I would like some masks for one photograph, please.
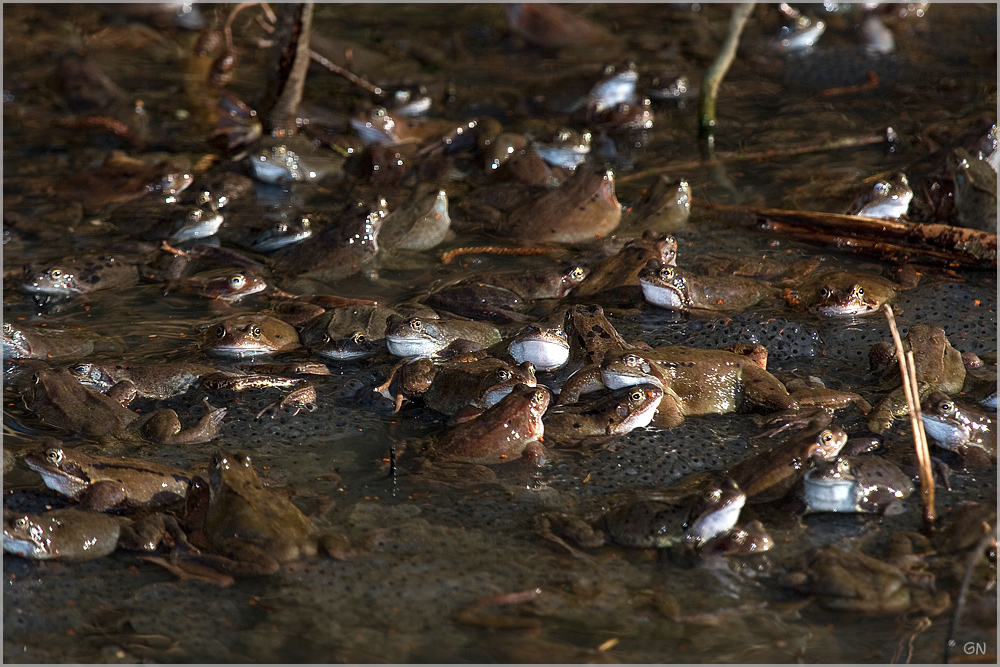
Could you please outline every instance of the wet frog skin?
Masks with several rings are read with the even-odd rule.
[[[17,513],[4,508],[4,524],[3,545],[4,551],[35,560],[64,560],[83,561],[102,557],[110,554],[120,547],[133,550],[154,551],[162,539],[164,527],[163,518],[152,514],[137,522],[124,517],[71,509],[53,510],[40,515]]]
[[[911,494],[915,488],[908,476],[892,463],[878,456],[877,455],[843,456],[819,465],[805,475],[802,483],[808,512],[820,512],[883,513],[892,505]]]
[[[181,362],[157,364],[139,364],[131,365],[85,362],[69,366],[68,371],[81,383],[94,388],[117,399],[121,399],[127,391],[133,391],[135,396],[156,399],[165,399],[185,393],[199,382],[202,378],[217,372],[214,368],[204,365]]]
[[[554,406],[546,412],[543,420],[547,439],[557,443],[571,444],[625,433],[650,425],[663,394],[662,389],[658,385],[645,384],[616,390],[607,395],[576,403]]]
[[[575,174],[560,186],[512,212],[505,222],[502,233],[516,238],[537,243],[582,243],[597,240],[613,232],[621,218],[622,210],[614,191],[614,173],[610,170],[596,170],[582,166],[576,170]]]
[[[391,316],[387,322],[386,337],[387,350],[392,354],[401,357],[430,357],[436,355],[457,342],[471,344],[468,351],[483,349],[500,342],[501,338],[498,330],[491,324],[473,321],[452,319],[429,319],[416,317],[408,319],[398,316]]]
[[[25,454],[25,461],[29,467],[39,473],[48,487],[80,502],[85,509],[99,512],[119,507],[132,508],[157,508],[183,500],[190,483],[190,474],[178,468],[152,463],[138,459],[101,457],[62,447],[33,449]]]
[[[544,387],[531,387],[522,384],[517,386],[501,401],[474,419],[457,424],[443,434],[432,446],[429,455],[432,460],[480,464],[495,464],[513,462],[537,449],[544,432],[542,417],[550,402],[550,393]]]
[[[4,322],[3,327],[3,358],[8,359],[62,359],[87,356],[93,353],[105,352],[120,353],[125,351],[125,346],[120,340],[81,329],[62,329],[25,325],[18,325]]]
[[[568,268],[556,268],[522,271],[508,271],[479,273],[459,279],[455,284],[485,284],[508,289],[523,299],[554,299],[561,298],[572,292],[589,275],[589,270],[579,266],[572,266]]]
[[[321,534],[315,525],[287,498],[264,487],[252,465],[249,455],[239,452],[218,451],[213,457],[209,467],[209,504],[204,523],[204,535],[209,553],[186,556],[234,575],[243,576],[275,574],[283,563],[314,556],[321,552],[332,554],[337,552],[338,539],[334,536]]]
[[[640,285],[640,274],[648,262],[657,261],[667,266],[676,266],[677,242],[673,236],[659,234],[647,230],[640,238],[631,240],[617,253],[601,261],[592,268],[587,278],[574,293],[578,296],[592,296],[616,288],[634,287]]]
[[[913,287],[918,277],[904,276],[904,283],[896,283],[873,274],[833,271],[810,276],[798,286],[784,290],[783,296],[789,305],[800,310],[824,317],[852,317],[865,315],[877,312],[886,303],[892,300],[899,291]]]
[[[921,405],[921,415],[926,434],[935,444],[959,455],[966,464],[975,467],[984,466],[991,462],[996,464],[996,417],[972,406],[959,403],[940,392],[930,392]]]
[[[98,439],[181,444],[206,442],[213,438],[226,412],[225,408],[209,409],[194,427],[183,429],[175,411],[166,409],[143,416],[129,410],[116,400],[81,384],[67,370],[44,370],[35,374],[33,387],[26,399],[28,408],[49,424]]]
[[[23,273],[22,290],[38,297],[65,298],[102,290],[126,287],[136,284],[140,280],[137,265],[127,262],[123,257],[112,255],[90,254],[72,257],[56,262],[35,262],[25,265]]]
[[[940,327],[920,324],[910,325],[902,341],[904,352],[913,351],[919,400],[923,399],[934,390],[947,394],[953,394],[961,391],[967,374],[966,364],[961,353],[951,345],[944,330]],[[876,407],[869,417],[869,429],[876,433],[882,433],[891,426],[894,420],[908,414],[905,395],[900,382],[894,346],[877,343],[870,352],[871,362],[888,364],[888,373],[897,385]]]
[[[264,356],[294,350],[300,347],[299,337],[294,327],[276,318],[265,315],[241,315],[230,318],[207,330],[204,337],[204,347],[207,352],[215,356],[238,358]]]
[[[609,543],[627,547],[664,549],[681,546],[695,547],[729,531],[734,527],[746,500],[745,494],[730,480],[709,483],[703,490],[676,492],[668,487],[661,492],[637,493],[614,503],[606,509],[592,514],[585,519],[561,513],[543,514],[536,522],[536,531],[546,538],[566,547],[559,534],[584,547],[598,547]]]
[[[867,191],[862,194],[850,207],[846,214],[868,217],[890,219],[895,220],[906,214],[913,196],[913,192],[905,175],[901,172],[897,172],[891,179],[880,179]]]
[[[787,495],[806,475],[815,460],[833,460],[847,441],[847,433],[841,427],[830,427],[817,432],[803,432],[771,448],[748,457],[728,470],[726,474],[736,482],[746,493],[750,503],[763,503],[779,500]]]
[[[434,367],[434,379],[422,397],[426,406],[444,414],[452,415],[468,405],[485,408],[492,407],[508,394],[520,383],[532,388],[536,386],[535,370],[529,361],[514,367],[492,356],[468,361],[452,360]]]
[[[252,271],[246,270],[236,271],[224,270],[203,273],[171,285],[167,291],[179,291],[229,303],[234,303],[247,296],[262,292],[269,286],[264,278]]]
[[[653,424],[664,429],[679,425],[686,416],[729,413],[740,409],[744,402],[772,410],[783,410],[802,406],[844,407],[853,401],[864,412],[871,408],[858,394],[822,389],[809,389],[790,394],[781,382],[748,357],[723,350],[710,350],[677,346],[670,346],[645,350],[609,351],[600,367],[601,382],[612,389],[648,382],[658,383],[665,390]]]
[[[704,310],[730,312],[738,312],[756,304],[769,296],[775,295],[776,291],[767,284],[751,279],[734,276],[724,277],[699,276],[674,266],[667,266],[657,259],[650,259],[637,276],[645,300],[654,305],[676,311]]]
[[[570,353],[570,346],[562,324],[554,325],[529,325],[513,338],[508,345],[507,350],[516,363],[530,362],[538,372],[548,372],[562,367],[568,362]]]
[[[314,353],[322,357],[337,361],[350,361],[369,357],[384,348],[387,323],[390,316],[397,314],[395,310],[381,306],[345,306],[328,310],[322,315],[310,323],[302,332],[302,341]]]

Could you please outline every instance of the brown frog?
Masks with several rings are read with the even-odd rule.
[[[904,351],[913,351],[919,396],[918,400],[922,400],[934,390],[947,394],[955,394],[962,390],[967,371],[963,355],[951,345],[944,330],[940,327],[921,324],[915,324],[910,326],[902,342]],[[901,385],[895,348],[892,343],[876,343],[870,352],[870,359],[873,365],[888,364],[887,375],[897,386],[877,406],[869,417],[868,426],[874,433],[881,433],[890,427],[893,421],[908,414],[905,393]]]
[[[815,460],[833,460],[847,441],[847,434],[839,427],[823,428],[818,434],[815,430],[803,430],[791,438],[773,447],[750,456],[728,470],[725,474],[733,480],[747,493],[749,503],[764,503],[778,500],[784,497],[802,480]]]
[[[825,317],[851,317],[870,314],[878,311],[886,303],[890,302],[898,292],[915,287],[919,280],[919,275],[907,268],[899,273],[898,283],[874,274],[854,272],[830,271],[808,276],[800,285],[785,289],[783,295],[787,303],[796,309]]]
[[[942,393],[934,390],[925,398],[921,406],[921,416],[926,434],[938,446],[958,454],[965,463],[974,467],[982,467],[997,461],[996,426],[996,417],[970,405],[959,403]]]
[[[483,408],[492,407],[513,390],[516,385],[523,384],[529,387],[536,387],[535,370],[529,361],[517,366],[512,366],[492,356],[468,361],[456,359],[434,366],[434,378],[423,397],[425,406],[451,416],[468,405]]]
[[[740,409],[745,403],[773,410],[785,410],[796,407],[813,406],[840,408],[853,402],[865,413],[871,408],[858,394],[824,389],[804,389],[791,395],[780,381],[757,364],[752,358],[724,350],[713,350],[675,346],[644,350],[609,351],[600,367],[601,382],[610,389],[650,382],[659,384],[665,391],[653,424],[664,429],[679,425],[686,416],[729,413]]]
[[[204,348],[208,353],[216,356],[241,358],[270,355],[294,350],[300,347],[299,337],[294,327],[276,318],[266,315],[253,314],[234,316],[206,330],[203,341]]]
[[[803,492],[808,512],[822,512],[894,513],[901,511],[900,500],[910,495],[915,490],[911,479],[891,462],[876,455],[866,454],[858,456],[841,456],[832,461],[821,463],[807,473],[803,480]]]
[[[190,473],[179,468],[157,464],[139,459],[120,457],[113,458],[87,454],[78,450],[61,447],[31,449],[25,455],[25,461],[29,467],[39,473],[48,487],[80,502],[84,508],[94,511],[104,511],[114,508],[157,508],[183,500],[190,483]]]
[[[428,453],[429,458],[436,462],[441,461],[482,464],[494,464],[512,462],[522,457],[537,457],[541,455],[542,448],[539,442],[544,432],[542,417],[550,402],[550,394],[547,389],[519,384],[501,401],[475,418],[458,424],[449,429],[433,444]]]
[[[738,312],[756,304],[768,297],[776,295],[776,290],[765,283],[756,280],[736,276],[720,277],[700,276],[674,266],[664,265],[659,259],[650,259],[638,274],[638,281],[646,302],[671,310],[681,311],[700,310]]]
[[[310,323],[302,332],[303,343],[319,356],[337,361],[350,361],[369,357],[384,348],[388,317],[397,313],[392,309],[377,305],[357,305],[330,309]]]
[[[282,564],[323,553],[337,557],[345,556],[345,542],[339,536],[322,533],[288,498],[265,487],[254,470],[249,454],[220,451],[213,456],[209,468],[209,501],[202,531],[191,536],[192,544],[209,552],[190,554],[184,556],[236,576],[257,576],[277,573]]]
[[[653,185],[649,187],[640,200],[628,207],[623,218],[623,226],[627,228],[647,228],[662,232],[672,233],[684,229],[690,216],[692,193],[690,183],[684,179],[669,180],[666,175],[660,175]]]
[[[98,439],[134,441],[149,441],[162,444],[191,444],[209,441],[213,438],[226,412],[225,408],[214,409],[209,406],[206,413],[193,428],[183,429],[175,411],[168,409],[160,410],[144,416],[129,410],[116,400],[81,384],[67,370],[44,370],[35,374],[33,387],[26,401],[31,410],[49,424]]]
[[[658,385],[644,384],[615,390],[606,395],[575,403],[554,406],[545,413],[544,421],[546,438],[558,443],[571,444],[600,440],[616,435],[623,434],[650,424],[664,392]]]
[[[580,285],[589,273],[588,269],[576,265],[565,268],[549,268],[533,270],[478,273],[458,279],[454,284],[485,284],[508,289],[522,299],[556,299],[564,297]]]
[[[120,353],[125,351],[125,344],[117,338],[81,329],[61,329],[4,322],[3,327],[3,358],[8,359],[60,359],[85,356],[102,352]]]
[[[23,272],[22,290],[40,298],[65,298],[107,289],[114,289],[131,286],[138,282],[139,276],[137,265],[120,256],[107,254],[85,254],[53,262],[33,262],[26,265]]]
[[[558,187],[513,211],[502,224],[500,232],[518,239],[535,243],[582,243],[594,241],[607,236],[617,227],[623,212],[614,192],[614,173],[609,169],[596,169],[581,165],[573,176]]]
[[[501,338],[498,330],[491,324],[467,320],[449,319],[432,319],[416,317],[407,319],[393,314],[388,318],[386,329],[386,342],[388,351],[395,356],[404,357],[429,357],[437,355],[454,344],[464,344],[468,351],[483,349],[500,342]]]
[[[544,323],[536,325],[529,325],[511,339],[507,346],[507,350],[516,363],[530,362],[540,372],[548,372],[562,367],[568,362],[570,353],[570,345],[562,323]]]
[[[154,551],[163,538],[165,521],[162,516],[153,514],[135,521],[125,517],[69,508],[54,510],[38,515],[15,512],[4,508],[3,550],[7,552],[35,560],[65,560],[84,561],[107,556],[119,548],[144,551]]]
[[[800,593],[814,596],[821,607],[828,610],[877,615],[897,614],[912,610],[934,615],[947,608],[950,598],[945,591],[929,591],[918,585],[912,585],[904,571],[896,566],[857,552],[847,552],[834,544],[810,550],[806,555],[799,570],[788,573],[782,579],[783,584]]]
[[[617,288],[634,288],[640,285],[640,273],[649,261],[657,260],[664,265],[676,266],[677,242],[673,236],[661,234],[648,230],[640,238],[631,240],[617,253],[599,262],[591,270],[587,278],[575,291],[576,296],[590,296]]]

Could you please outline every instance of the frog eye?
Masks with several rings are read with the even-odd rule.
[[[287,224],[283,223],[278,223],[273,226],[273,231],[281,234],[285,233],[289,230]]]
[[[9,335],[13,333],[13,326],[9,323],[4,323],[3,326],[3,332],[5,335]]]
[[[251,336],[255,338],[259,338],[261,336],[262,332],[260,327],[259,326],[255,326],[251,328],[250,332]]]
[[[202,215],[202,209],[194,209],[188,212],[187,217],[190,221],[197,221],[201,219]]]
[[[16,528],[21,529],[26,527],[29,523],[27,517],[20,517],[15,520],[14,524]]]
[[[566,332],[563,330],[557,330],[556,332],[556,336],[560,338],[565,340],[568,338]]]
[[[240,274],[235,274],[229,279],[230,287],[234,289],[242,289],[246,284],[246,279],[244,275]]]
[[[660,269],[659,278],[664,281],[669,281],[673,279],[675,273],[672,267],[667,266]]]
[[[322,336],[322,342],[325,343],[329,343],[331,342],[331,338],[328,333],[324,333]]]
[[[883,194],[889,190],[889,184],[884,181],[879,181],[873,187],[874,191],[878,194]]]
[[[860,285],[855,285],[853,289],[853,294],[858,298],[864,298],[864,288]]]
[[[641,401],[644,395],[641,390],[636,389],[631,392],[629,396],[630,402],[637,403]]]
[[[707,503],[715,503],[722,499],[722,490],[717,488],[706,492],[704,497]]]
[[[512,376],[511,372],[506,369],[500,369],[497,374],[498,382],[505,382],[510,380]]]
[[[63,277],[63,272],[59,269],[52,269],[47,273],[51,279],[57,280]]]
[[[420,331],[422,327],[422,321],[418,318],[414,318],[410,320],[409,324],[412,330],[416,331]]]
[[[582,280],[584,277],[584,271],[582,267],[577,266],[572,269],[570,273],[570,278],[574,280]]]
[[[217,327],[216,332],[217,337],[221,339],[225,336],[226,332],[226,330],[224,326],[221,325]]]
[[[203,205],[208,203],[211,199],[211,193],[208,191],[202,191],[198,196],[196,200],[199,205]]]
[[[55,449],[50,449],[45,452],[45,455],[49,462],[55,465],[57,465],[63,460],[64,456],[62,450],[57,448],[53,448]]]
[[[539,404],[545,401],[546,393],[544,389],[537,389],[532,398],[532,403]]]
[[[939,411],[944,414],[950,414],[954,409],[954,405],[949,401],[942,401],[939,405]]]
[[[819,290],[819,296],[824,299],[829,298],[832,294],[832,290],[828,287],[824,287]]]
[[[824,430],[820,436],[820,440],[824,443],[829,443],[833,441],[834,435],[832,431],[828,430]]]
[[[629,366],[637,366],[639,362],[639,359],[637,355],[629,353],[623,359],[624,363]]]
[[[367,341],[367,337],[361,332],[357,332],[352,337],[353,341],[357,344],[361,344]]]
[[[306,217],[304,217],[300,220],[300,224],[303,229],[309,229],[311,225],[310,219]]]

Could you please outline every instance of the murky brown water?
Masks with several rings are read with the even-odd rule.
[[[12,662],[168,661],[173,662],[784,662],[888,662],[897,654],[917,662],[940,662],[952,606],[922,627],[919,614],[876,616],[828,612],[774,583],[808,548],[832,543],[878,556],[893,531],[919,529],[921,512],[914,497],[896,517],[799,516],[765,506],[744,514],[762,520],[777,542],[772,552],[716,570],[679,564],[652,552],[603,547],[585,561],[555,550],[533,532],[534,517],[542,511],[592,506],[610,492],[651,487],[699,470],[723,470],[744,457],[758,428],[747,414],[693,418],[671,431],[639,430],[586,457],[568,454],[534,472],[497,467],[498,482],[458,490],[426,485],[414,474],[387,481],[382,461],[391,443],[438,434],[443,426],[429,411],[410,405],[394,416],[367,391],[383,379],[385,363],[330,364],[331,376],[316,378],[320,410],[261,422],[253,417],[283,391],[213,392],[202,390],[140,408],[175,407],[186,421],[203,414],[202,397],[229,408],[220,436],[208,445],[145,447],[141,455],[181,466],[204,465],[219,446],[248,450],[273,483],[291,487],[307,511],[331,497],[335,505],[320,522],[365,546],[364,555],[346,562],[323,560],[294,564],[275,577],[240,580],[227,589],[181,580],[127,552],[87,563],[37,563],[4,555],[4,661]],[[696,163],[695,103],[654,102],[654,126],[605,145],[602,158],[616,169],[618,200],[633,203],[653,180],[648,171],[685,160],[696,164],[669,173],[689,180],[696,198],[728,203],[843,212],[863,179],[904,169],[927,156],[935,137],[957,135],[979,117],[996,117],[996,5],[932,6],[925,18],[891,22],[898,51],[886,57],[865,55],[852,19],[827,15],[829,27],[814,53],[785,56],[770,48],[783,21],[774,6],[758,6],[719,97],[718,151],[762,151],[895,129],[901,140],[890,154],[883,145],[725,163],[723,174]],[[199,328],[230,313],[152,283],[40,308],[17,288],[18,268],[27,261],[110,247],[121,235],[92,221],[111,211],[81,211],[47,193],[68,177],[99,166],[110,149],[121,148],[150,162],[168,156],[189,167],[210,153],[221,159],[202,179],[223,169],[246,170],[206,141],[208,130],[195,124],[187,72],[195,33],[102,16],[94,7],[4,5],[4,208],[33,222],[4,249],[4,320],[87,328],[124,337],[126,361],[187,360],[228,366],[198,351]],[[319,6],[315,14],[316,47],[332,58],[350,46],[355,69],[379,84],[424,83],[435,102],[431,115],[455,122],[490,115],[512,131],[551,129],[570,121],[544,104],[581,79],[584,91],[605,63],[636,62],[642,87],[656,74],[700,78],[727,30],[727,7],[675,8],[659,5],[573,6],[616,34],[611,44],[545,52],[511,39],[500,5]],[[730,316],[672,317],[654,308],[611,319],[627,340],[712,347],[735,341],[766,344],[772,370],[822,377],[833,388],[853,388],[874,403],[882,394],[864,383],[868,347],[890,335],[881,315],[853,322],[823,321],[778,307]],[[919,322],[942,326],[960,351],[996,354],[996,273],[929,270],[920,285],[897,299],[900,328]],[[469,271],[595,261],[593,253],[579,247],[559,256],[512,259],[473,255],[444,268],[439,250],[497,240],[463,233],[438,249],[384,262],[377,280],[331,282],[328,291],[396,302],[443,278]],[[70,108],[55,73],[67,50],[82,47],[124,93],[101,113],[134,125],[134,102],[141,99],[149,125],[141,148],[106,131],[68,128],[65,121],[90,114]],[[696,207],[689,226],[678,233],[680,261],[706,250],[817,258],[851,268],[880,269],[877,263],[744,230]],[[349,196],[401,198],[399,191],[336,175],[315,186],[257,189],[250,208],[295,204],[323,215],[336,212]],[[303,108],[351,114],[366,94],[313,64]],[[249,40],[266,37],[249,11],[234,25],[243,58],[229,89],[247,101],[259,97],[263,60]],[[8,372],[4,396],[4,445],[13,452],[55,430],[27,411]],[[974,590],[954,639],[996,649],[996,591]],[[37,510],[66,505],[20,462],[5,478],[5,507]],[[942,512],[966,499],[994,503],[997,468],[952,473],[952,491],[938,491]],[[528,602],[486,609],[483,628],[457,620],[461,610],[486,597],[535,589],[542,591]],[[908,459],[910,427],[901,420],[885,437],[889,457]],[[458,177],[443,181],[453,204],[471,187],[466,164],[457,163]],[[850,435],[866,433],[864,418],[853,408],[837,414]],[[235,309],[253,313],[267,304],[250,297]],[[938,582],[955,597],[957,581]]]

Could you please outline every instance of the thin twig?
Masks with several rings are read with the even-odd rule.
[[[455,257],[466,254],[482,253],[487,254],[510,255],[535,255],[552,254],[560,251],[558,248],[535,248],[513,247],[483,246],[477,246],[473,247],[466,247],[453,249],[442,254],[441,258],[442,264],[448,264],[452,262]]]
[[[755,3],[742,3],[734,8],[726,37],[714,62],[705,72],[699,100],[698,116],[699,120],[699,139],[707,142],[711,146],[714,142],[714,130],[716,123],[716,101],[719,87],[729,68],[735,55],[741,33],[750,15],[755,7]]]
[[[926,436],[920,414],[919,397],[912,351],[908,352],[904,351],[891,306],[887,305],[883,308],[893,337],[902,378],[902,383],[908,407],[918,463],[922,499],[924,510],[925,532],[933,531],[936,515],[934,504],[934,485]]]
[[[247,3],[240,3],[233,8],[226,20],[223,31],[225,36],[226,45],[228,49],[233,49],[232,25],[237,14],[244,9],[261,4],[257,2],[249,2]]]
[[[309,54],[311,59],[328,69],[330,72],[340,76],[350,81],[377,97],[381,97],[384,92],[381,88],[377,86],[360,76],[355,74],[349,70],[336,64],[314,50],[310,50]]]

